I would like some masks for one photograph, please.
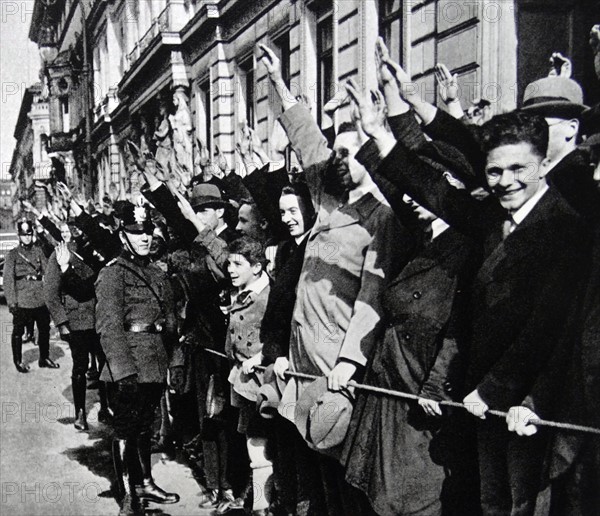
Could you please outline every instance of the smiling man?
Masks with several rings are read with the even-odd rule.
[[[484,249],[484,261],[476,276],[471,303],[473,307],[467,389],[471,391],[463,400],[467,410],[481,419],[477,426],[481,489],[481,504],[485,514],[510,515],[531,515],[534,511],[545,447],[545,436],[537,436],[527,441],[509,433],[503,420],[485,417],[489,408],[507,410],[527,396],[560,339],[571,305],[574,301],[589,257],[588,239],[580,218],[556,190],[546,185],[544,164],[548,147],[548,125],[542,116],[521,111],[497,116],[482,126],[482,147],[486,156],[485,179],[493,195],[483,201],[474,200],[466,191],[452,188],[440,173],[430,167],[413,151],[394,141],[393,137],[383,126],[369,132],[385,157],[378,172],[402,186],[411,197],[460,231],[482,242]]]

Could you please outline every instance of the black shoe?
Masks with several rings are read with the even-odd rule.
[[[51,368],[56,369],[60,367],[61,366],[57,363],[56,363],[49,358],[45,358],[47,359],[39,360],[38,364],[40,368]]]
[[[180,498],[178,494],[165,492],[165,491],[156,485],[152,479],[143,479],[143,486],[136,486],[136,492],[139,498],[160,504],[173,504],[179,502]]]
[[[86,415],[84,410],[79,410],[79,412],[74,423],[74,426],[76,429],[81,431],[88,430],[88,426],[86,418]]]
[[[98,412],[97,416],[98,418],[98,422],[108,425],[112,423],[113,416],[112,415],[108,409],[100,409]]]
[[[210,489],[201,494],[201,498],[199,503],[199,507],[203,509],[207,509],[216,508],[219,503],[219,493],[218,489]]]
[[[16,362],[15,366],[18,372],[22,373],[26,373],[29,372],[30,367],[21,362],[17,363]]]

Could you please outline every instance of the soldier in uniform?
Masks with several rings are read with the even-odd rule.
[[[22,362],[22,337],[27,320],[34,320],[38,327],[39,367],[50,368],[56,368],[60,366],[49,358],[49,335],[50,315],[44,303],[43,278],[46,266],[46,258],[39,246],[33,244],[33,224],[29,221],[23,220],[18,223],[17,228],[19,245],[7,254],[4,269],[4,282],[5,294],[9,310],[13,316],[12,346],[13,358],[16,369],[21,373],[29,372],[29,367]]]
[[[112,404],[114,433],[113,454],[116,475],[123,495],[119,516],[143,514],[140,499],[161,503],[175,503],[180,500],[178,494],[166,492],[154,483],[151,472],[151,435],[154,416],[163,392],[169,366],[169,344],[176,342],[176,327],[172,292],[167,276],[149,260],[154,225],[150,220],[147,208],[129,204],[123,210],[119,234],[124,248],[121,254],[102,269],[96,283],[96,327],[106,358],[106,364],[101,375],[101,380],[114,384]],[[143,477],[143,485],[135,487],[130,473],[140,469]]]

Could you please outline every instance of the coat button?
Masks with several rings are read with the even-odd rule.
[[[242,340],[242,336],[240,335],[238,335],[238,340]]]
[[[248,341],[250,342],[247,342],[247,346],[250,347],[252,346],[252,342]]]
[[[451,382],[447,381],[443,383],[444,391],[447,393],[451,393],[453,390]]]
[[[242,320],[244,319],[243,315],[240,315],[239,319],[240,317],[240,320]]]
[[[404,333],[403,338],[408,341],[411,340],[412,336],[410,333]]]
[[[232,327],[230,330],[231,335],[232,334],[236,333],[235,332],[235,331]]]
[[[420,291],[415,291],[413,294],[413,298],[418,300],[419,299],[423,296],[422,295]]]

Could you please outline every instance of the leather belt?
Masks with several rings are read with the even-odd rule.
[[[164,329],[164,325],[161,323],[131,323],[127,322],[123,325],[126,332],[139,333],[143,333],[158,334],[162,333]]]
[[[16,276],[15,279],[16,280],[39,281],[42,281],[43,277],[44,276],[38,275],[25,275],[23,276]]]

